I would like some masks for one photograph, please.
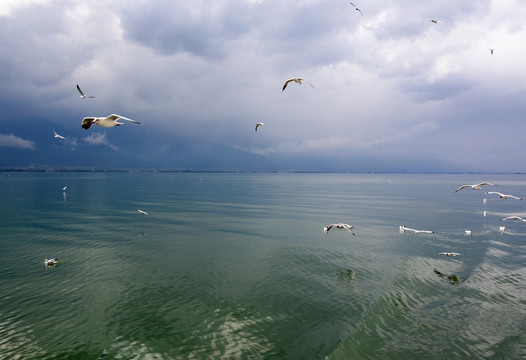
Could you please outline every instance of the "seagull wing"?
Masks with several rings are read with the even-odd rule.
[[[487,182],[484,182],[477,184],[477,186],[481,186],[486,185],[496,186],[497,185]]]
[[[81,125],[83,130],[87,130],[92,124],[95,119],[94,117],[86,117],[82,120],[82,124]]]
[[[353,227],[354,226],[350,226],[346,225],[348,226],[344,226],[344,228],[354,235],[356,234],[352,231]]]
[[[80,88],[78,84],[77,85],[77,89],[81,95],[81,96],[85,96],[85,95]]]
[[[465,188],[470,187],[472,186],[469,185],[464,185],[460,187],[456,190],[454,191],[457,192]]]
[[[290,80],[287,80],[284,84],[282,88],[282,92],[284,91],[288,84],[292,81],[294,80],[292,79],[288,79]]]
[[[486,194],[496,194],[500,196],[504,196],[505,195],[499,192],[486,192]]]
[[[116,114],[112,114],[106,119],[115,120],[121,119],[123,120],[138,124],[142,124],[141,122],[130,119]]]
[[[331,230],[334,225],[335,224],[331,224],[323,229],[326,231],[324,232],[328,233],[329,231],[330,230]]]

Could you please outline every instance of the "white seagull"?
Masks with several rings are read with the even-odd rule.
[[[148,215],[148,213],[139,209],[138,210],[139,213],[144,215]]]
[[[57,264],[58,258],[52,258],[50,259],[44,259],[44,264],[47,266],[56,266]]]
[[[499,192],[486,192],[486,194],[495,194],[499,195],[500,198],[505,199],[511,198],[519,200],[524,200],[524,198],[522,198],[512,195],[507,194],[503,194]]]
[[[287,86],[290,82],[294,82],[300,84],[302,84],[302,81],[306,81],[310,86],[314,88],[314,87],[311,83],[306,80],[302,78],[297,77],[293,77],[295,78],[288,79],[284,84],[282,88],[282,92],[284,91]]]
[[[324,226],[324,231],[326,234],[334,227],[341,230],[346,230],[355,235],[355,233],[351,230],[355,228],[351,225],[340,223],[336,224],[330,224],[329,226],[325,227]]]
[[[472,230],[470,229],[466,230],[465,231],[466,235],[472,236]]]
[[[406,226],[403,225],[399,227],[401,233],[405,233],[405,231],[412,231],[416,234],[425,233],[430,233],[428,234],[435,233],[435,231],[427,230],[418,230],[411,228],[406,227]]]
[[[360,13],[363,17],[363,14],[359,8],[354,4],[351,2],[350,3],[354,8],[355,6],[355,10],[359,12],[360,12]]]
[[[508,220],[519,220],[525,222],[526,222],[526,219],[523,218],[518,216],[510,216],[502,219],[503,221]]]
[[[445,255],[449,257],[457,256],[462,255],[462,254],[454,252],[442,252],[438,254],[441,255]]]
[[[499,226],[499,228],[500,232],[504,232],[506,228],[505,226]]]
[[[470,187],[474,190],[479,190],[482,188],[480,187],[486,185],[497,186],[491,183],[485,182],[481,182],[481,183],[470,185],[464,185],[458,188],[458,189],[454,191],[457,192],[465,188],[469,188]]]
[[[116,114],[112,114],[107,117],[85,117],[82,121],[81,125],[83,130],[87,130],[93,123],[103,127],[112,127],[124,124],[116,121],[120,119],[142,125],[142,123]]]
[[[255,131],[257,131],[259,127],[264,125],[264,123],[262,122],[258,122],[257,124],[256,122]]]
[[[94,98],[94,96],[89,95],[85,95],[81,89],[80,88],[78,84],[77,85],[77,90],[78,90],[80,94],[80,98]]]
[[[57,138],[64,139],[66,138],[60,135],[54,130],[53,129],[54,137]]]
[[[65,187],[62,187],[62,189],[64,192],[67,188],[67,186],[63,186]]]

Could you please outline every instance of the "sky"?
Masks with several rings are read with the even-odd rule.
[[[353,1],[362,13],[345,0],[238,0],[190,1],[168,0],[0,0],[0,119],[38,115],[69,128],[79,128],[82,117],[117,113],[173,135],[200,139],[271,158],[326,160],[344,164],[356,158],[364,161],[407,162],[413,171],[430,170],[421,164],[440,163],[455,171],[526,172],[526,23],[526,2],[518,0],[455,1],[451,0]],[[0,129],[0,147],[17,147],[37,150],[31,140]],[[110,136],[86,132],[84,141],[112,147]],[[282,92],[283,83],[291,77],[301,77],[314,85],[292,83]],[[95,99],[79,99],[76,84]],[[256,122],[265,124],[255,132]]]

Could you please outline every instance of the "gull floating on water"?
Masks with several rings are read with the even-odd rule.
[[[525,222],[526,222],[526,219],[523,218],[518,216],[509,216],[507,217],[502,219],[503,221],[508,220],[519,220]]]
[[[116,114],[112,114],[107,117],[85,117],[82,121],[81,127],[82,125],[83,130],[87,130],[93,123],[103,127],[112,127],[124,124],[116,121],[120,119],[142,125],[142,123]]]
[[[471,236],[472,234],[472,230],[470,229],[466,230],[465,231],[466,235],[467,235]]]
[[[311,83],[306,80],[302,78],[296,77],[289,79],[285,82],[283,86],[282,91],[282,93],[290,82],[294,82],[300,84],[302,84],[302,81],[306,81],[310,86],[314,88],[314,87]]]
[[[354,235],[356,234],[351,230],[355,228],[351,225],[340,223],[337,224],[332,224],[326,227],[324,227],[324,231],[326,234],[334,227],[341,230],[346,230],[350,232]]]
[[[44,259],[44,264],[47,266],[56,266],[58,259],[59,258],[52,258],[50,259]]]
[[[64,139],[66,138],[60,135],[54,130],[53,129],[54,137],[57,138]]]
[[[479,190],[482,188],[480,187],[486,185],[497,186],[491,183],[485,182],[481,182],[481,183],[470,185],[464,185],[458,188],[458,189],[454,191],[457,192],[465,188],[469,188],[470,187],[474,190]]]
[[[77,90],[78,90],[80,94],[80,98],[94,98],[94,96],[89,95],[85,95],[81,89],[80,88],[78,84],[77,85]]]
[[[355,10],[359,12],[360,12],[360,13],[363,17],[363,14],[359,8],[354,4],[351,2],[350,3],[354,8],[355,6]]]
[[[257,131],[259,127],[264,125],[264,123],[262,122],[258,122],[257,124],[256,122],[255,131]]]
[[[138,210],[139,213],[144,215],[148,215],[148,213],[139,209]]]
[[[399,227],[401,233],[405,233],[405,231],[412,231],[416,234],[425,233],[435,233],[435,231],[427,230],[418,230],[411,228],[406,227],[406,226],[403,225]]]
[[[512,195],[507,194],[503,194],[499,192],[486,192],[486,194],[495,194],[499,195],[500,198],[505,199],[511,198],[519,200],[524,200],[524,198],[522,198]]]
[[[462,254],[454,252],[440,252],[439,255],[444,255],[450,257],[462,255]]]

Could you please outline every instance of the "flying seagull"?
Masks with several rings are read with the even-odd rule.
[[[354,6],[356,11],[360,12],[360,13],[363,17],[363,14],[359,8],[354,4],[351,2],[349,3],[353,6]]]
[[[57,264],[58,258],[52,258],[50,259],[44,259],[44,264],[47,266],[56,266]]]
[[[464,185],[458,188],[458,189],[454,191],[457,192],[465,188],[469,188],[470,187],[474,190],[479,190],[482,188],[480,187],[486,185],[497,186],[491,183],[486,182],[482,182],[482,183],[470,185]]]
[[[499,195],[500,198],[505,199],[511,198],[519,200],[524,200],[524,198],[517,197],[513,195],[505,194],[503,194],[499,192],[486,192],[486,194],[495,194]]]
[[[148,213],[139,209],[138,210],[139,213],[144,215],[148,215]]]
[[[62,189],[64,192],[67,188],[67,186],[63,186],[65,187],[62,187]]]
[[[416,234],[425,233],[430,233],[428,234],[435,233],[435,231],[427,230],[418,230],[406,227],[406,226],[403,225],[399,227],[401,233],[405,233],[405,231],[412,231]]]
[[[457,256],[462,255],[462,254],[454,252],[442,252],[438,254],[441,255],[445,255],[449,257]]]
[[[85,95],[81,89],[80,88],[78,84],[77,85],[77,90],[78,90],[80,94],[80,98],[94,98],[94,96],[89,95]]]
[[[258,122],[257,124],[256,122],[255,131],[259,130],[258,129],[258,127],[262,126],[265,124],[262,122]]]
[[[116,114],[112,114],[107,117],[85,117],[82,121],[81,127],[82,125],[83,130],[87,130],[93,123],[103,127],[112,127],[122,125],[123,123],[118,122],[119,119],[125,120],[134,123],[143,125],[139,122]]]
[[[53,129],[54,137],[57,138],[64,139],[66,138],[60,135],[54,130]]]
[[[283,86],[282,91],[282,93],[290,82],[294,82],[300,84],[302,84],[302,81],[306,81],[310,86],[314,88],[314,86],[309,82],[302,78],[296,77],[289,79],[285,82]]]
[[[490,54],[493,55],[494,51],[494,49],[492,48],[488,49],[490,50]]]
[[[355,235],[355,233],[351,230],[355,228],[351,225],[340,223],[336,224],[332,224],[326,227],[324,227],[324,231],[326,234],[334,227],[341,230],[346,230]]]
[[[502,219],[503,220],[519,220],[525,222],[526,222],[526,219],[523,218],[518,216],[510,216]]]
[[[430,21],[435,24],[439,23],[443,22],[442,21],[435,19],[428,19],[430,18],[426,19],[426,20]]]
[[[472,236],[472,230],[470,229],[466,230],[465,229],[465,234],[471,236]]]

